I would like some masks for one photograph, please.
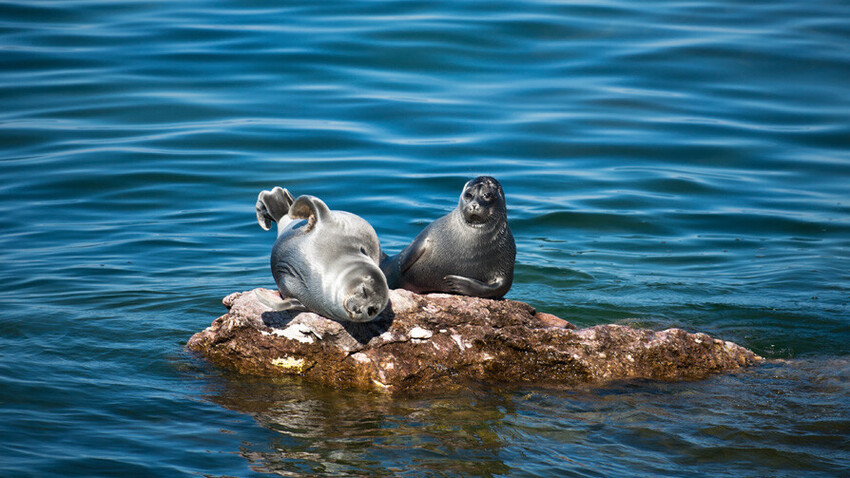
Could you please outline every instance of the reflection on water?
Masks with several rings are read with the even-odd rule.
[[[516,473],[526,476],[661,476],[797,476],[777,474],[776,469],[793,469],[811,476],[837,476],[848,467],[846,451],[850,445],[850,360],[831,360],[827,374],[819,361],[793,360],[697,382],[673,383],[635,381],[579,390],[535,389],[499,390],[492,388],[424,400],[389,399],[379,394],[335,391],[291,380],[275,381],[226,376],[206,398],[221,406],[251,415],[260,425],[274,433],[272,438],[256,443],[244,443],[239,451],[256,470],[290,476],[395,476],[415,470],[417,474],[447,476],[490,476]]]
[[[458,475],[488,476],[507,472],[510,468],[499,458],[504,444],[500,435],[501,423],[506,414],[514,413],[510,395],[476,392],[458,396],[417,401],[391,400],[378,394],[349,391],[343,393],[291,381],[250,380],[243,377],[224,378],[223,389],[207,398],[219,405],[252,415],[258,423],[278,434],[270,442],[243,446],[240,451],[258,470],[275,472],[287,476],[303,476],[307,474],[395,476],[404,471]]]

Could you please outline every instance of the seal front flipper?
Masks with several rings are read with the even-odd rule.
[[[402,278],[407,271],[421,258],[428,249],[430,244],[430,238],[421,239],[417,237],[414,241],[398,254],[390,257],[382,252],[380,262],[380,268],[384,274],[389,288],[394,289],[403,287]]]
[[[294,219],[308,219],[308,224],[303,232],[308,232],[312,230],[317,221],[328,220],[331,216],[331,212],[325,203],[316,197],[307,195],[302,195],[296,199],[289,209],[289,216]]]
[[[294,298],[283,299],[269,290],[263,289],[256,289],[254,293],[259,302],[275,311],[306,311],[307,309],[301,302]]]
[[[444,279],[449,290],[455,293],[471,296],[486,298],[500,298],[506,294],[509,287],[504,287],[508,284],[504,277],[500,277],[489,283],[487,283],[471,278],[458,275],[446,275]]]
[[[403,251],[403,257],[400,258],[400,264],[399,266],[401,274],[405,274],[423,255],[429,248],[431,241],[429,238],[422,239],[418,237]]]
[[[262,191],[260,192],[255,206],[258,224],[265,230],[270,230],[272,222],[279,223],[280,219],[288,213],[294,200],[289,191],[280,187],[276,187],[269,191]]]

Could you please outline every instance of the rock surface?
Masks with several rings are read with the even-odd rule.
[[[308,312],[292,313],[271,311],[257,300],[254,291],[230,294],[222,301],[229,311],[190,339],[187,346],[216,364],[243,373],[271,376],[300,375],[306,379],[336,387],[355,387],[405,395],[458,389],[471,382],[575,386],[581,384],[600,384],[614,380],[636,378],[663,380],[697,379],[761,362],[762,358],[741,346],[700,333],[692,334],[676,328],[657,332],[618,325],[601,325],[578,330],[572,324],[551,314],[538,313],[529,304],[508,300],[493,300],[441,294],[420,295],[404,290],[390,290],[390,306],[371,323],[340,323]]]

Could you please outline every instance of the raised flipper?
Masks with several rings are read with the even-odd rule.
[[[265,230],[269,230],[273,222],[278,223],[280,219],[289,212],[294,200],[289,191],[280,187],[276,187],[269,191],[264,191],[260,192],[255,206],[258,223]]]
[[[273,292],[265,289],[256,289],[254,293],[259,302],[275,311],[305,311],[307,310],[300,301],[294,298],[283,299]]]
[[[318,220],[327,220],[331,217],[331,212],[325,203],[316,197],[307,195],[302,195],[296,199],[289,209],[289,216],[294,219],[307,219],[308,223],[303,232],[308,232],[312,230]]]
[[[502,290],[507,283],[504,277],[497,278],[489,283],[487,283],[471,278],[458,275],[446,275],[444,279],[449,290],[455,293],[470,296],[488,298],[501,298],[508,290]]]

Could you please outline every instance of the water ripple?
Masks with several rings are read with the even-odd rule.
[[[190,2],[6,1],[0,8],[0,259],[3,311],[0,321],[0,429],[5,437],[0,475],[31,476],[308,474],[343,476],[421,474],[461,476],[667,476],[700,475],[838,476],[847,469],[847,419],[848,291],[850,287],[850,122],[848,8],[838,2],[556,2],[532,0],[448,3],[431,1],[287,3],[217,0]],[[613,322],[657,328],[676,326],[737,341],[783,363],[738,375],[679,385],[643,383],[577,392],[479,390],[468,396],[404,402],[220,375],[182,352],[187,337],[222,312],[221,297],[233,291],[272,285],[267,254],[273,238],[254,225],[256,191],[279,184],[361,215],[374,225],[386,250],[397,252],[429,222],[454,208],[463,182],[478,174],[495,175],[505,187],[518,253],[515,282],[509,296],[582,325]]]

